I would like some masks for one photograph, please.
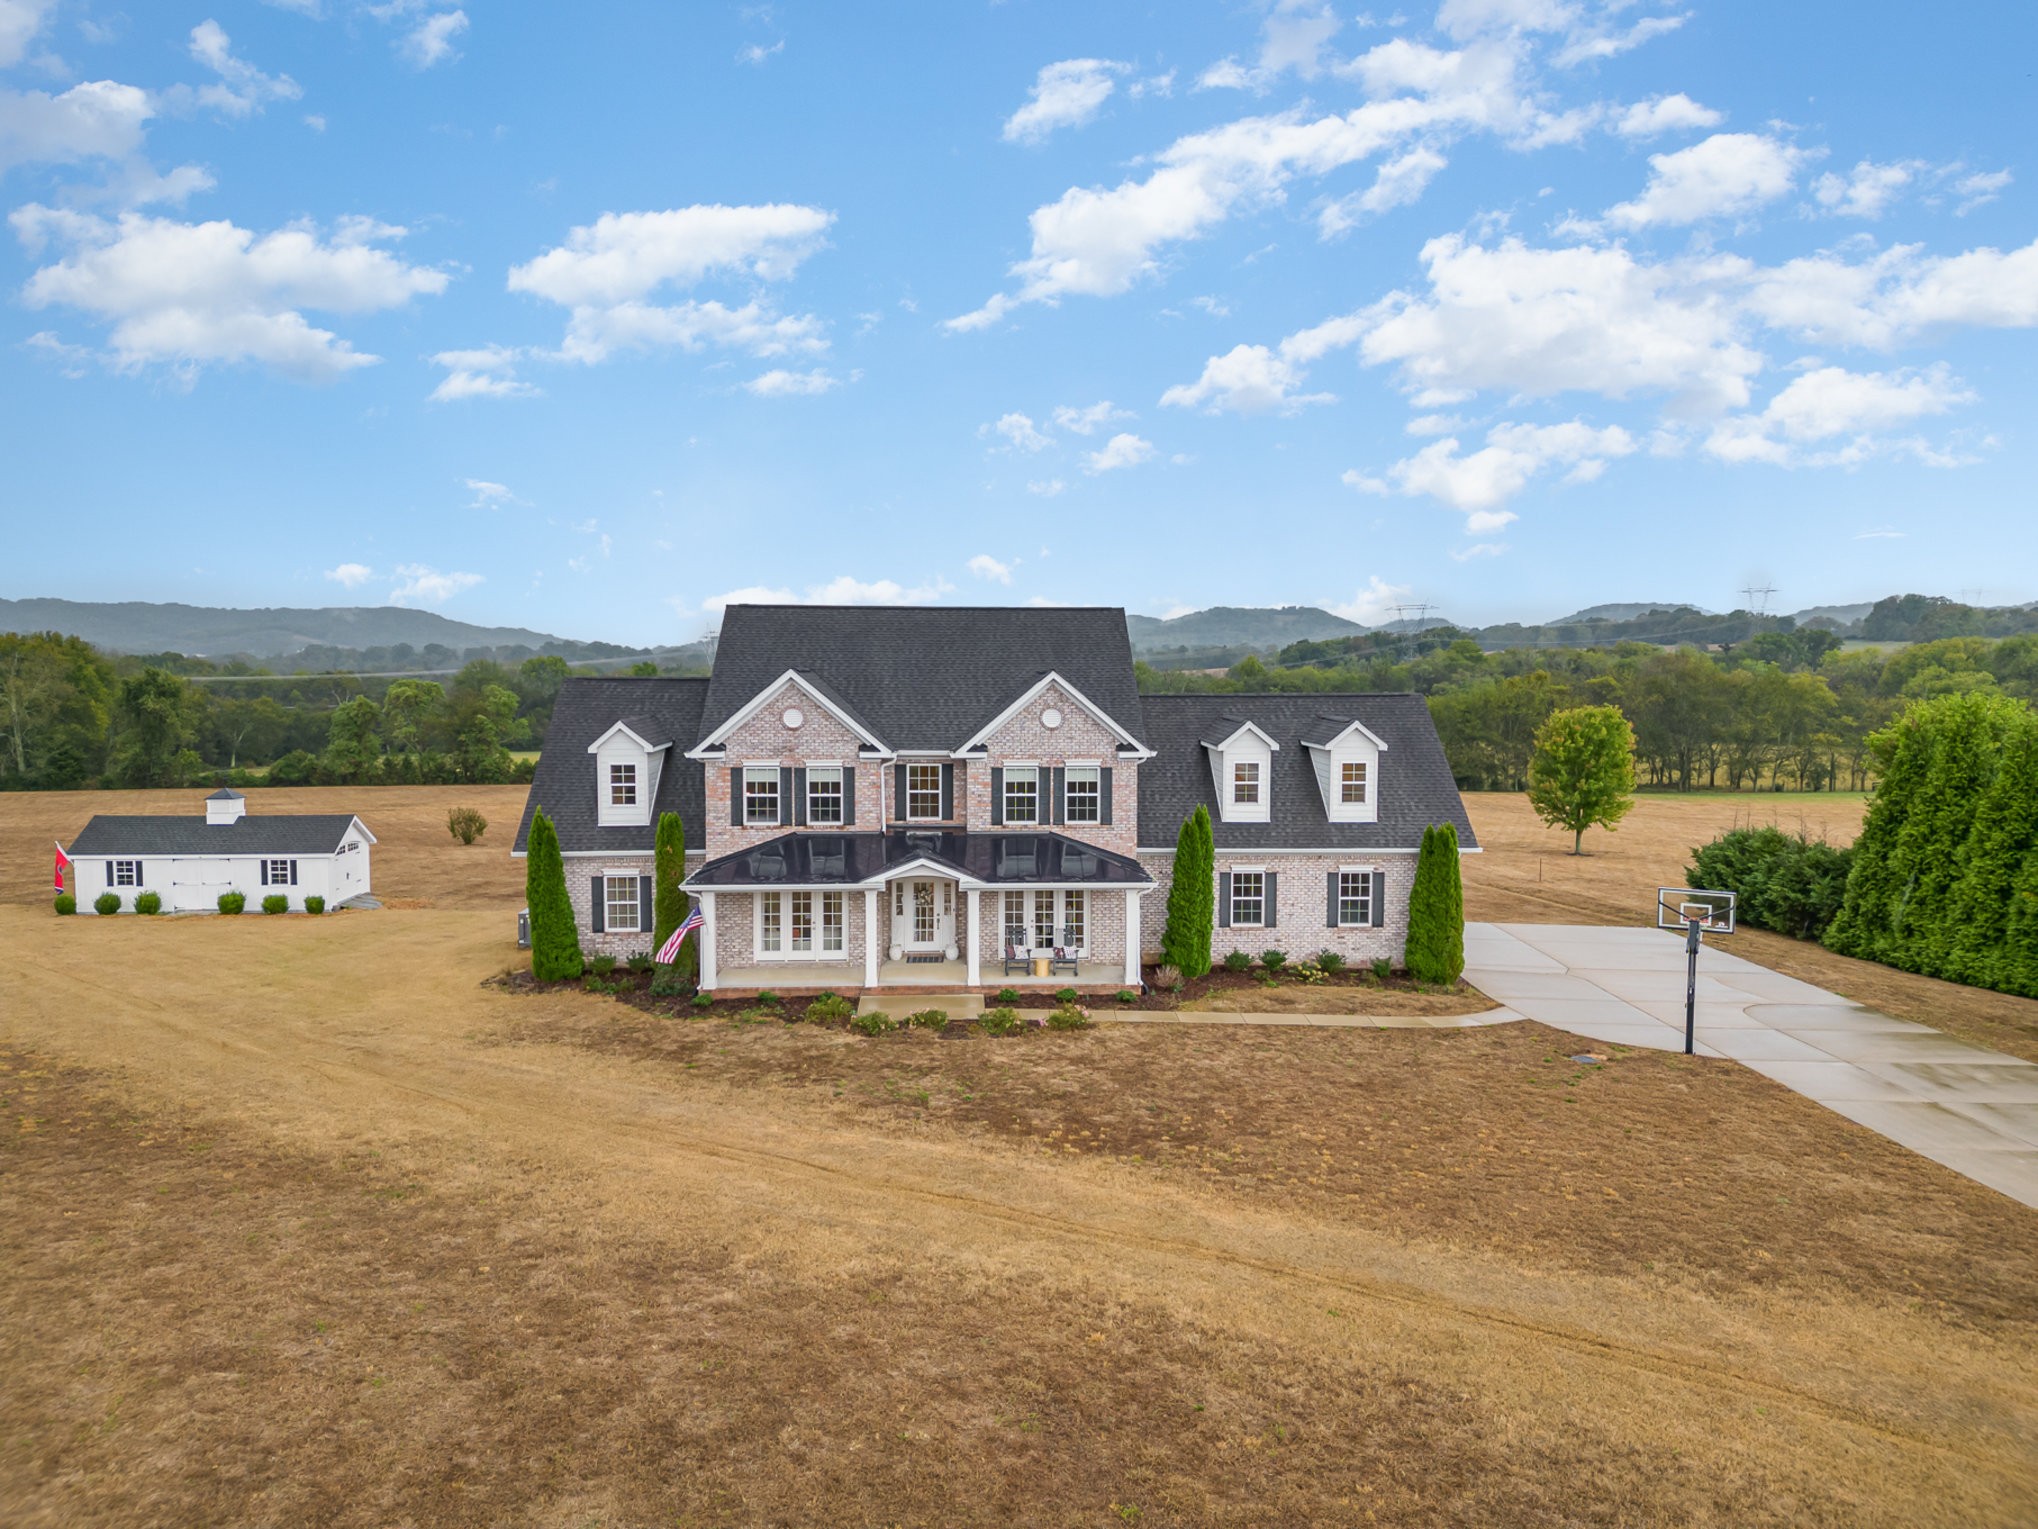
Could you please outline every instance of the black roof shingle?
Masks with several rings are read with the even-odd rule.
[[[691,848],[704,844],[705,820],[703,766],[683,754],[701,734],[700,719],[709,681],[698,678],[571,677],[560,688],[512,851],[524,852],[534,811],[542,805],[556,827],[563,852],[649,853],[654,846],[656,819],[666,811],[678,812]],[[663,755],[659,784],[649,824],[625,827],[598,824],[595,767],[587,748],[620,721],[651,744],[672,743]]]
[[[66,851],[72,858],[228,855],[269,856],[310,856],[333,854],[356,819],[352,813],[332,814],[245,814],[231,823],[209,824],[203,815],[95,815],[86,825]]]

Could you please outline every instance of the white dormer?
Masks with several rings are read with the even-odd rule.
[[[664,761],[673,741],[643,718],[629,718],[619,721],[589,745],[588,751],[594,758],[598,825],[602,826],[642,826],[650,823]]]
[[[1357,721],[1320,716],[1302,740],[1311,760],[1327,816],[1332,823],[1364,823],[1377,821],[1382,760],[1387,744]]]
[[[1221,720],[1220,728],[1229,727],[1232,731],[1202,740],[1210,763],[1221,822],[1268,822],[1271,817],[1274,755],[1280,747],[1270,734],[1253,723],[1229,715]]]

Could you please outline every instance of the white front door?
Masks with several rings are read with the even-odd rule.
[[[955,883],[931,878],[913,878],[894,883],[894,940],[904,951],[918,953],[943,951],[954,944]]]

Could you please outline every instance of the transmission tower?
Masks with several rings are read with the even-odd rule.
[[[1397,622],[1405,622],[1412,619],[1418,622],[1437,606],[1427,603],[1398,604],[1390,608]]]
[[[1768,598],[1776,592],[1774,585],[1755,586],[1751,584],[1740,591],[1749,602],[1746,608],[1753,614],[1758,616],[1765,615]]]

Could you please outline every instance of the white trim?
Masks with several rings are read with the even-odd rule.
[[[721,745],[730,734],[767,705],[788,682],[797,686],[882,758],[892,757],[892,750],[818,690],[795,670],[789,669],[769,684],[686,754],[688,759],[705,760],[717,757],[723,752]]]
[[[647,754],[661,753],[672,747],[671,743],[653,745],[637,734],[621,720],[613,724],[587,748],[587,753],[594,754],[615,735],[620,731]]]
[[[1341,929],[1382,927],[1384,920],[1383,910],[1372,907],[1371,878],[1382,875],[1383,871],[1379,865],[1359,864],[1342,864],[1334,868],[1333,874],[1340,876],[1355,875],[1368,878],[1365,900],[1367,907],[1367,919],[1358,923],[1346,923],[1342,917],[1342,888],[1334,899],[1338,906],[1338,919],[1334,927]]]
[[[1136,757],[1143,760],[1154,757],[1152,752],[1073,685],[1054,671],[1049,671],[1026,690],[979,732],[952,751],[952,757],[963,758],[972,750],[987,746],[987,740],[1051,685],[1057,685],[1119,739],[1123,747],[1138,751]]]
[[[1289,848],[1274,846],[1254,846],[1244,850],[1230,850],[1218,845],[1215,854],[1249,853],[1278,856],[1348,855],[1354,852],[1348,847],[1319,847]],[[1419,847],[1381,847],[1367,849],[1365,853],[1376,855],[1415,855],[1420,853]],[[1178,852],[1172,847],[1135,848],[1135,855],[1157,855],[1172,856]],[[1460,855],[1483,853],[1482,847],[1460,847]]]
[[[1304,741],[1304,747],[1310,749],[1328,750],[1334,747],[1348,735],[1355,730],[1364,736],[1379,751],[1388,751],[1389,745],[1356,719],[1345,726],[1326,743],[1317,743]]]
[[[696,938],[699,963],[698,986],[702,991],[713,990],[717,985],[717,925],[715,895],[711,890],[700,894],[699,901],[703,922]]]
[[[1278,752],[1281,746],[1270,734],[1248,719],[1244,721],[1230,734],[1215,744],[1205,743],[1203,747],[1225,750],[1244,732],[1250,731],[1265,743],[1270,750]]]

